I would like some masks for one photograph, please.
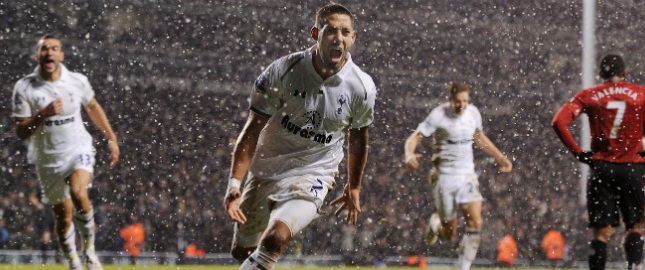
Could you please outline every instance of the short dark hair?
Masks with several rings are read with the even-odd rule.
[[[318,9],[316,14],[315,25],[316,28],[321,29],[323,25],[326,21],[328,16],[332,14],[344,14],[349,16],[353,27],[354,21],[354,16],[349,9],[344,6],[340,4],[335,3],[331,3]]]
[[[450,84],[448,88],[449,92],[449,96],[450,98],[454,98],[458,93],[462,92],[466,92],[470,94],[470,90],[467,84],[466,84],[462,82],[455,82],[451,84]]]
[[[621,56],[612,54],[604,56],[599,65],[599,76],[603,79],[609,79],[614,76],[624,76],[625,68],[625,63]]]

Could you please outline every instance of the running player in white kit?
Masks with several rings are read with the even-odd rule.
[[[110,164],[112,168],[119,162],[119,149],[116,137],[108,121],[104,111],[94,97],[94,93],[86,76],[69,70],[61,63],[64,59],[63,47],[60,39],[52,35],[46,35],[38,41],[35,58],[38,62],[38,66],[33,73],[26,76],[17,82],[14,88],[12,99],[12,116],[15,120],[18,138],[29,141],[28,152],[28,161],[36,166],[39,181],[48,204],[52,206],[55,217],[56,231],[61,248],[70,265],[70,269],[83,269],[82,263],[76,250],[75,227],[79,232],[82,238],[85,263],[90,270],[103,269],[94,248],[95,228],[92,205],[88,195],[88,188],[92,181],[93,167],[95,163],[95,150],[92,144],[92,138],[86,130],[81,117],[81,108],[85,109],[90,119],[107,138],[110,151]]]
[[[482,130],[482,118],[477,108],[470,103],[470,91],[467,85],[463,83],[454,83],[449,86],[449,102],[443,104],[432,110],[428,116],[408,138],[405,144],[405,160],[407,171],[418,169],[420,154],[414,153],[418,143],[425,137],[433,135],[433,147],[432,168],[429,180],[432,187],[434,199],[439,213],[432,213],[426,233],[426,241],[431,245],[435,243],[438,237],[448,240],[455,241],[457,229],[457,211],[461,210],[466,222],[466,233],[461,241],[458,268],[462,270],[468,270],[475,258],[480,241],[480,232],[482,225],[481,211],[483,198],[479,190],[479,183],[474,168],[472,143],[474,143],[497,160],[501,167],[501,172],[511,172],[513,163],[503,154],[502,154]]]
[[[306,50],[280,58],[269,65],[256,81],[251,97],[248,120],[239,136],[233,155],[229,184],[225,199],[226,210],[230,218],[236,222],[231,254],[242,263],[240,269],[273,269],[279,257],[292,237],[310,223],[317,215],[329,189],[334,187],[339,165],[344,156],[343,147],[346,135],[348,135],[348,181],[342,196],[331,202],[341,204],[336,214],[348,209],[347,222],[356,224],[360,206],[359,196],[363,171],[367,159],[368,127],[373,122],[376,91],[374,81],[356,65],[348,52],[356,37],[353,14],[344,6],[337,4],[330,4],[318,10],[315,25],[311,31],[311,37],[316,41],[316,45]]]

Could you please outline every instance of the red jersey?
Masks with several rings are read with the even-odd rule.
[[[583,112],[588,115],[590,127],[592,159],[618,163],[645,163],[645,159],[638,154],[643,148],[642,143],[645,112],[645,87],[621,81],[617,83],[608,82],[586,89],[576,94],[572,100],[564,104],[556,114],[552,122],[553,127],[561,140],[570,151],[578,156],[582,151],[581,147],[577,144],[568,128],[571,123]]]

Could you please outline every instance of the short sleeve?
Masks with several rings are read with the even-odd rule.
[[[12,112],[11,116],[14,118],[27,118],[32,116],[32,112],[31,107],[28,102],[24,89],[27,87],[26,82],[21,80],[15,85],[12,96]]]
[[[374,86],[373,88],[368,90],[364,96],[360,97],[356,97],[355,102],[353,102],[354,107],[352,110],[354,113],[350,127],[354,129],[361,128],[371,125],[374,119],[374,111],[376,96],[376,90]]]
[[[279,75],[276,66],[276,62],[274,62],[262,72],[260,76],[255,81],[253,90],[250,97],[250,109],[255,112],[265,116],[269,116],[273,115],[280,105],[280,96],[281,98],[279,83]]]
[[[87,105],[94,99],[95,93],[91,86],[87,77],[83,75],[80,76],[81,90],[81,102],[84,106]]]
[[[481,114],[477,108],[472,105],[468,105],[473,107],[474,116],[473,116],[475,123],[475,129],[478,131],[483,131],[483,122]]]
[[[423,135],[423,136],[428,137],[432,135],[436,130],[436,125],[434,125],[433,120],[435,118],[436,114],[436,109],[434,109],[424,120],[424,121],[419,124],[416,131]]]

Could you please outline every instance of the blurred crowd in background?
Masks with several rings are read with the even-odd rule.
[[[184,252],[191,243],[208,253],[227,253],[230,247],[233,225],[226,215],[222,203],[227,181],[233,143],[247,117],[248,97],[256,77],[274,58],[312,46],[309,34],[316,8],[328,2],[284,0],[276,1],[130,1],[52,2],[11,0],[0,3],[0,77],[2,81],[0,116],[0,248],[28,250],[40,248],[43,210],[32,200],[38,193],[38,182],[33,169],[26,162],[25,147],[15,135],[10,103],[14,82],[34,70],[33,45],[42,34],[52,33],[62,37],[67,67],[87,75],[120,141],[122,160],[117,168],[109,171],[106,141],[96,140],[97,162],[91,194],[99,227],[97,250],[123,250],[124,242],[118,232],[134,222],[141,223],[146,232],[142,251]],[[567,240],[569,259],[585,260],[589,238],[578,163],[558,142],[549,124],[556,109],[580,89],[582,8],[580,1],[502,1],[468,2],[443,0],[426,2],[381,0],[364,2],[344,2],[356,15],[357,42],[352,51],[353,60],[374,78],[378,89],[376,120],[370,130],[370,154],[363,183],[362,212],[358,226],[345,226],[328,205],[326,214],[300,233],[287,252],[312,255],[342,254],[367,263],[391,255],[454,256],[457,243],[440,242],[435,247],[424,244],[424,228],[434,207],[428,182],[431,152],[429,142],[421,146],[423,169],[406,175],[403,164],[403,142],[434,106],[447,101],[446,86],[453,81],[465,81],[473,91],[472,103],[479,107],[484,119],[484,131],[514,163],[514,171],[507,175],[499,174],[497,164],[480,150],[475,151],[476,166],[485,202],[480,258],[496,258],[496,242],[508,233],[516,239],[520,257],[529,261],[543,259],[540,244],[547,230],[557,228]],[[640,42],[645,38],[637,8],[639,1],[621,0],[599,2],[596,28],[598,57],[609,52],[625,55],[630,80],[642,84],[644,79]],[[342,164],[337,188],[327,196],[334,199],[347,181]],[[610,250],[610,260],[620,260],[620,250]],[[91,132],[101,138],[100,133],[89,125]]]

